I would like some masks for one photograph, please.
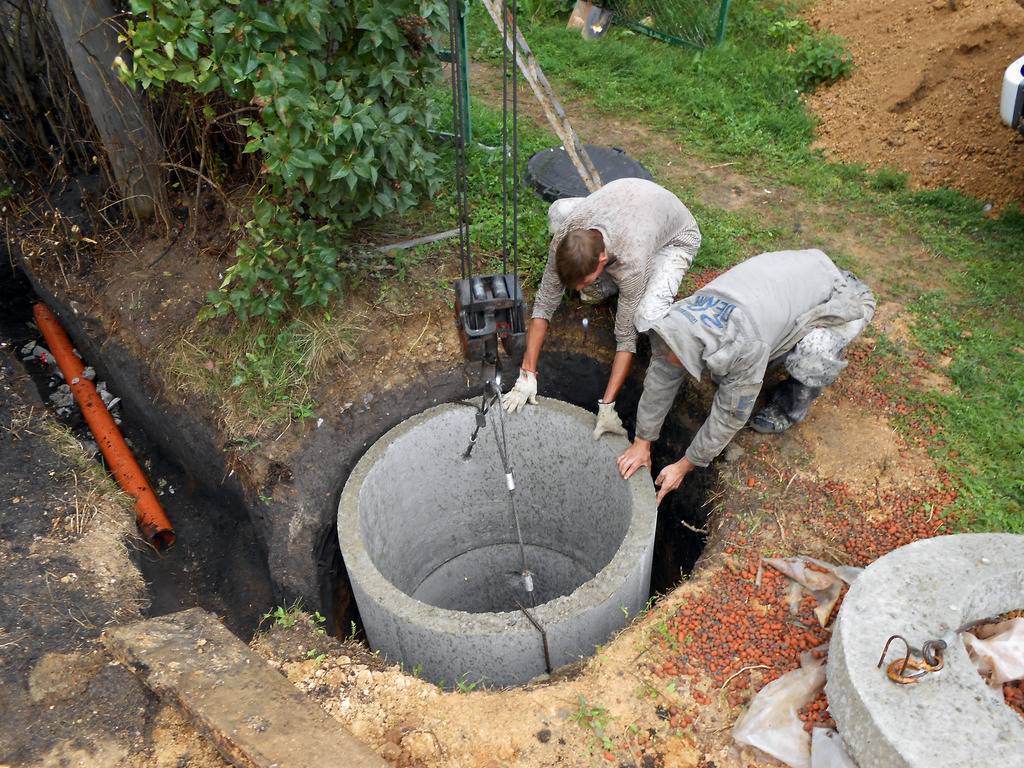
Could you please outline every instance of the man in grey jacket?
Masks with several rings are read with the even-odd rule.
[[[596,303],[618,293],[618,303],[615,322],[616,352],[606,390],[599,403],[595,439],[605,432],[626,435],[613,403],[630,369],[635,351],[637,332],[646,332],[654,321],[662,317],[674,301],[678,288],[700,245],[701,233],[691,213],[675,195],[651,181],[635,178],[614,180],[585,198],[570,198],[556,201],[549,209],[549,226],[552,236],[547,265],[535,299],[521,369],[515,385],[503,398],[503,406],[512,413],[535,401],[537,390],[537,362],[550,319],[558,307],[566,287],[580,290],[584,302]]]
[[[650,446],[656,440],[686,373],[699,381],[706,370],[718,386],[710,413],[680,460],[665,467],[656,479],[658,502],[678,487],[693,468],[707,466],[747,422],[762,385],[766,368],[780,362],[790,375],[774,392],[768,405],[751,419],[751,427],[760,432],[778,433],[803,420],[814,397],[835,380],[848,363],[840,357],[843,349],[863,330],[874,314],[875,302],[871,291],[850,273],[839,270],[821,250],[766,252],[737,265],[673,307],[651,327],[652,357],[638,409],[635,441],[618,460],[619,471],[625,479],[643,466],[651,466]]]

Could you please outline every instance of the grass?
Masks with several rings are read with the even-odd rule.
[[[134,500],[119,487],[112,476],[86,450],[71,430],[44,413],[36,414],[29,410],[28,415],[54,453],[63,460],[65,478],[75,489],[68,513],[62,521],[65,532],[78,538],[95,529],[108,529],[118,548],[127,552],[127,546],[137,546],[142,541],[135,526]]]
[[[529,43],[565,103],[579,95],[594,96],[601,109],[611,114],[641,115],[648,125],[685,138],[689,149],[717,159],[771,161],[796,166],[813,152],[808,148],[814,132],[814,119],[805,109],[800,97],[800,73],[786,49],[815,33],[791,13],[794,3],[782,3],[770,8],[752,0],[737,0],[731,5],[728,40],[719,48],[696,52],[670,46],[613,26],[597,45],[565,30],[563,19],[532,25],[527,31]],[[495,61],[500,55],[500,34],[475,6],[470,13],[470,45],[474,56]]]
[[[331,311],[309,310],[301,313],[281,329],[262,322],[236,324],[225,334],[210,326],[199,326],[179,340],[170,354],[169,372],[179,389],[189,394],[213,396],[222,404],[222,418],[230,436],[236,438],[258,435],[267,428],[312,417],[316,411],[310,388],[330,366],[354,353],[356,336],[363,330],[345,318],[332,316]]]
[[[900,185],[873,200],[875,210],[882,216],[901,221],[934,258],[929,265],[931,287],[912,292],[907,307],[914,315],[913,338],[937,370],[942,370],[956,388],[952,393],[921,392],[897,380],[889,387],[918,409],[937,430],[928,442],[931,454],[954,476],[961,494],[954,508],[962,526],[971,530],[1024,532],[1024,482],[1020,469],[1024,462],[1024,263],[1021,258],[1024,235],[1024,213],[1012,207],[995,219],[987,216],[982,203],[950,190],[909,192]],[[879,351],[897,360],[904,351],[891,346]]]
[[[592,731],[596,739],[604,750],[611,751],[615,749],[615,744],[608,732],[611,718],[606,708],[588,703],[582,693],[579,697],[576,711],[569,715],[569,719],[573,721],[581,728]]]
[[[310,614],[305,611],[302,601],[298,599],[289,605],[280,605],[262,615],[260,625],[269,620],[270,626],[282,629],[290,629],[303,622],[314,628],[318,634],[326,634],[324,627],[327,619],[317,611]]]
[[[468,194],[471,210],[471,235],[472,247],[478,267],[500,271],[502,250],[503,228],[501,134],[501,112],[474,100],[471,112],[474,141],[468,152]],[[524,180],[519,189],[519,218],[518,235],[520,270],[527,284],[535,285],[539,280],[546,262],[548,246],[547,221],[547,205],[534,194]],[[532,154],[552,145],[555,140],[553,135],[534,126],[528,120],[519,120],[519,150],[521,171],[525,176],[525,163]],[[445,185],[436,206],[449,212],[451,223],[455,218],[455,199],[451,185]],[[451,124],[450,95],[446,92],[437,92],[437,97],[442,116],[441,125]],[[447,144],[443,149],[446,171],[454,175],[454,159],[451,147]],[[513,193],[509,184],[509,206],[511,211]]]
[[[43,512],[52,518],[52,528],[46,538],[58,542],[81,565],[85,572],[101,575],[103,584],[117,582],[117,593],[108,600],[114,621],[136,620],[147,603],[145,581],[133,562],[132,552],[146,545],[135,523],[134,501],[83,445],[69,428],[56,421],[46,408],[21,406],[12,409],[6,422],[0,424],[0,428],[9,432],[12,441],[39,439],[57,456],[48,477],[55,490],[52,501]],[[57,493],[61,488],[71,492]]]
[[[477,689],[479,682],[475,680],[473,681],[469,680],[468,673],[464,673],[456,682],[455,690],[459,693],[466,694],[470,693]]]

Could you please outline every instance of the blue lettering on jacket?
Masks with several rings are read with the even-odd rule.
[[[700,322],[707,327],[724,328],[736,306],[723,299],[710,295],[696,295],[687,299],[682,303],[677,305],[677,309],[693,324]]]

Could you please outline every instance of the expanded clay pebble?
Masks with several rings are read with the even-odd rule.
[[[1016,681],[1003,684],[1003,692],[1004,702],[1021,716],[1024,717],[1024,681]]]
[[[799,712],[799,717],[804,723],[804,728],[807,732],[811,732],[815,727],[836,728],[836,725],[828,711],[828,698],[823,690],[813,701],[803,707]]]
[[[790,581],[773,569],[762,570],[760,588],[754,584],[761,558],[752,552],[742,560],[736,573],[727,568],[718,572],[704,594],[686,599],[667,623],[668,637],[659,636],[658,643],[670,659],[651,668],[654,674],[664,678],[686,675],[705,675],[714,687],[721,688],[729,678],[733,691],[729,694],[735,704],[746,703],[743,689],[749,687],[751,670],[738,674],[747,667],[758,667],[762,683],[767,683],[799,665],[800,653],[819,647],[829,639],[829,630],[820,627],[814,615],[815,599],[808,595],[801,599],[797,615],[791,615],[785,597]],[[708,703],[701,692],[695,690],[690,692],[698,703]],[[736,548],[728,547],[724,554],[736,556]]]
[[[957,494],[947,473],[940,473],[940,487],[930,489],[922,495],[902,490],[883,491],[877,495],[880,508],[891,513],[888,519],[870,519],[861,512],[862,505],[855,500],[848,487],[844,483],[826,482],[821,487],[823,494],[840,513],[850,512],[828,521],[829,528],[837,534],[838,543],[856,565],[866,565],[891,551],[914,541],[938,535],[945,524],[941,512],[956,500]]]
[[[726,566],[715,573],[705,591],[685,598],[656,639],[663,660],[650,666],[652,673],[661,678],[692,677],[691,696],[700,705],[710,704],[711,698],[698,687],[703,680],[713,690],[721,690],[729,707],[745,706],[756,690],[799,665],[801,653],[810,651],[813,657],[822,658],[832,630],[821,626],[814,614],[816,600],[804,592],[792,612],[787,601],[790,580],[772,568],[763,568],[759,549],[746,539],[725,548]],[[821,521],[835,533],[850,562],[864,565],[911,541],[937,535],[943,526],[942,512],[957,496],[946,476],[940,486],[921,496],[891,493],[882,497],[892,514],[887,518],[868,520],[844,484],[828,483],[817,489],[822,501],[829,500],[840,515]],[[814,726],[834,727],[824,692],[799,713],[809,732]],[[671,725],[682,728],[693,722],[694,716],[677,708],[668,710]],[[1019,687],[1008,695],[1024,706],[1024,696]],[[848,588],[844,587],[828,621],[836,615]],[[825,571],[810,563],[809,569]]]

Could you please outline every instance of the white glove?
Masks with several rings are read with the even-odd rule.
[[[536,375],[529,371],[522,369],[515,384],[502,398],[502,404],[508,413],[516,413],[528,403],[536,405],[537,381]]]
[[[599,407],[596,426],[593,433],[594,439],[599,439],[604,433],[610,433],[626,437],[627,433],[614,407],[615,401],[608,403],[598,400]]]

